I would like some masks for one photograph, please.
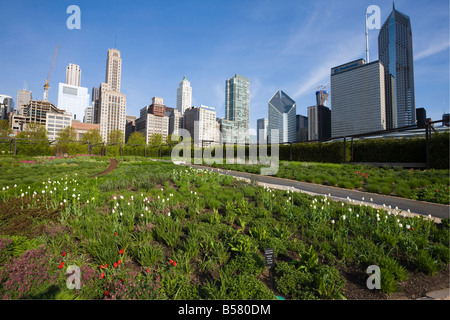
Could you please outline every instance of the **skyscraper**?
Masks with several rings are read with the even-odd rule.
[[[297,115],[296,118],[296,124],[297,122],[296,129],[297,129],[296,134],[296,142],[304,142],[308,141],[308,117],[301,115]]]
[[[135,130],[143,133],[146,138],[146,145],[150,142],[152,135],[157,134],[161,135],[165,142],[169,132],[169,115],[166,111],[166,108],[163,102],[163,98],[153,97],[151,105],[145,107],[140,110],[140,117],[136,119],[135,124]]]
[[[190,85],[190,83],[185,76],[184,76],[182,81],[179,84],[179,86],[177,90],[177,108],[178,110],[181,114],[183,116],[186,109],[191,108],[192,104],[192,88]]]
[[[279,143],[288,143],[296,141],[296,105],[295,101],[290,98],[287,94],[280,90],[275,93],[275,95],[269,100],[268,107],[268,134],[271,138],[272,132],[270,131],[277,129],[279,132]]]
[[[88,88],[77,86],[61,83],[59,83],[58,98],[58,108],[66,111],[72,114],[73,119],[78,120],[83,120],[85,113],[86,108],[90,106],[90,96],[88,92]]]
[[[308,108],[308,141],[328,141],[331,137],[331,111],[328,107],[322,106],[312,106]]]
[[[120,92],[121,82],[121,71],[122,61],[119,50],[115,49],[108,49],[107,63],[106,68],[106,82],[100,85],[100,97],[97,104],[95,106],[95,121],[100,124],[100,133],[104,141],[106,142],[110,132],[114,130],[121,130],[125,136],[126,114],[126,95]]]
[[[332,115],[332,137],[341,137],[377,131],[386,130],[385,84],[384,67],[378,60],[367,64],[363,58],[331,69]]]
[[[81,70],[79,65],[71,64],[69,64],[66,68],[66,79],[65,83],[69,85],[75,86],[79,87],[81,84]]]
[[[397,10],[393,5],[393,10],[381,28],[378,38],[378,48],[379,58],[385,69],[385,84],[387,129],[412,125],[415,125],[415,95],[414,78],[413,55],[413,43],[410,18]]]
[[[185,129],[190,133],[191,137],[194,141],[197,146],[202,146],[204,141],[209,144],[214,143],[216,138],[216,112],[214,108],[208,107],[203,105],[200,107],[195,107],[190,108],[185,111],[184,119],[185,123]]]
[[[23,113],[22,112],[25,107],[29,105],[32,99],[32,92],[25,89],[20,89],[19,91],[18,89],[17,98],[16,108],[17,114],[18,114],[22,115]]]
[[[257,143],[267,143],[268,131],[268,119],[264,118],[257,120]]]
[[[239,144],[247,143],[249,139],[248,135],[249,125],[250,103],[250,82],[249,78],[236,74],[233,78],[226,80],[225,112],[225,120],[232,121],[234,122],[233,126],[238,140],[236,142]]]

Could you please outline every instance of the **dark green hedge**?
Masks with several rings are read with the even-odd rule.
[[[393,163],[426,163],[426,142],[425,138],[395,139],[375,139],[354,141],[354,162],[370,162]],[[430,162],[431,168],[440,169],[449,169],[449,133],[433,133],[430,142]]]

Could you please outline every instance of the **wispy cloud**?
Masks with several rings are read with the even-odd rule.
[[[431,45],[414,56],[414,61],[418,61],[446,50],[450,47],[450,43],[447,39],[447,41],[442,41],[442,42]]]

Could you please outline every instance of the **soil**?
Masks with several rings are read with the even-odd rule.
[[[92,178],[98,176],[105,175],[116,169],[118,165],[118,160],[116,159],[109,159],[110,163],[110,164],[107,169],[100,173],[93,175]]]
[[[11,235],[22,235],[32,238],[41,235],[44,231],[49,222],[57,222],[60,215],[61,208],[52,209],[49,203],[47,203],[43,197],[38,196],[33,199],[27,198],[10,198],[7,202],[0,205],[0,234]],[[28,206],[32,202],[37,202],[30,207],[29,209]]]
[[[408,274],[408,279],[400,283],[398,291],[390,295],[385,294],[377,290],[369,290],[366,285],[366,283],[368,276],[363,270],[351,270],[341,271],[341,275],[346,279],[345,291],[345,295],[348,300],[415,300],[426,296],[426,294],[432,291],[448,288],[450,276],[448,267],[447,269],[440,272],[432,276],[429,276],[422,273],[411,271]]]

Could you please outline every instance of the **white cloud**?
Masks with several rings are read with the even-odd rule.
[[[418,61],[448,49],[450,47],[450,43],[447,39],[447,41],[445,41],[428,46],[425,50],[420,51],[419,53],[414,56],[414,61]]]

